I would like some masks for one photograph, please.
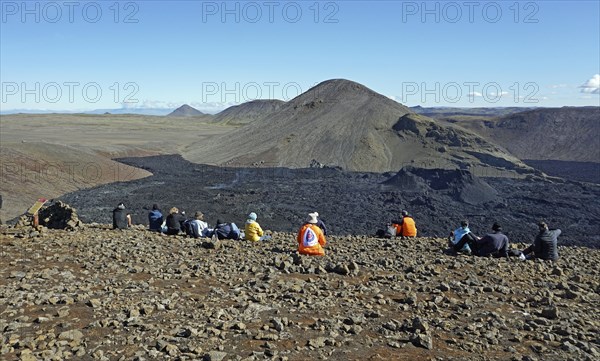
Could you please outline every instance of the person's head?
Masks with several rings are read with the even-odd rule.
[[[118,204],[117,208],[120,209],[125,209],[124,202],[123,204],[122,202]]]
[[[405,210],[404,209],[401,213],[402,216],[405,217],[409,215],[407,211]]]
[[[196,212],[195,213],[195,219],[199,220],[203,220],[204,214],[202,212],[198,211]]]
[[[317,212],[313,212],[308,214],[307,223],[313,224],[317,224],[318,222],[318,218],[317,220],[318,214]]]
[[[495,222],[492,226],[492,230],[496,232],[498,232],[502,230],[502,228],[499,223]]]
[[[172,207],[170,210],[170,214],[174,214],[179,213],[179,209],[175,207]]]
[[[470,225],[469,224],[468,220],[465,220],[461,221],[461,226],[462,228],[466,228]]]
[[[538,224],[539,231],[541,232],[545,231],[549,229],[547,223],[543,221],[540,221]]]
[[[157,204],[153,204],[152,209],[153,210],[159,210],[159,208]]]
[[[252,212],[248,215],[248,219],[254,221],[258,220],[257,219],[257,217],[256,213]]]
[[[222,224],[223,222],[219,219],[217,219],[216,224]]]

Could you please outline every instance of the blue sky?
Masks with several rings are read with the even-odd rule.
[[[600,69],[600,1],[321,1],[80,1],[62,2],[1,0],[0,73],[2,84],[2,111],[14,109],[83,110],[129,107],[158,107],[171,108],[187,103],[206,111],[221,109],[227,105],[260,98],[289,99],[326,79],[341,78],[353,80],[407,105],[438,106],[529,106],[600,105],[598,85]]]

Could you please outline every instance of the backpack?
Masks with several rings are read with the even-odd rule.
[[[235,223],[230,223],[231,230],[229,236],[230,239],[238,240],[240,237],[240,231],[238,227]]]
[[[195,235],[194,232],[191,222],[193,221],[191,220],[187,220],[183,222],[183,229],[186,235],[196,238],[199,237]]]
[[[395,226],[394,225],[391,225],[387,226],[384,236],[386,238],[392,238],[396,236],[397,234],[397,230]]]
[[[304,234],[303,239],[303,246],[306,247],[312,247],[317,245],[318,243],[318,238],[315,232],[311,228],[307,228]]]

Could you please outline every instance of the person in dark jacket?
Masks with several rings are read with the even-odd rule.
[[[149,225],[149,230],[159,232],[163,231],[162,230],[162,225],[164,221],[164,217],[157,204],[154,204],[151,211],[150,211],[148,215]]]
[[[119,203],[117,207],[113,211],[113,229],[126,229],[131,226],[131,218],[130,214],[127,214],[123,203]]]
[[[541,222],[538,224],[539,232],[535,238],[534,243],[524,250],[523,253],[527,259],[539,258],[539,259],[556,261],[558,259],[557,238],[561,233],[561,229],[549,230],[548,226],[545,222]]]
[[[214,232],[219,240],[227,239],[238,240],[240,237],[240,232],[238,226],[233,223],[229,223],[223,222],[218,219],[215,227]]]
[[[179,213],[179,209],[173,206],[170,210],[169,214],[166,218],[166,225],[167,229],[166,233],[169,235],[177,235],[180,233],[183,221],[184,221],[184,217]]]
[[[508,258],[509,254],[508,250],[509,244],[508,237],[501,232],[502,228],[498,223],[494,223],[492,227],[492,232],[477,240],[473,240],[473,238],[463,237],[454,247],[455,250],[459,250],[463,248],[465,244],[469,244],[473,255],[484,257],[492,256],[497,258],[502,257]]]

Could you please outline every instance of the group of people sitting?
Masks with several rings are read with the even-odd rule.
[[[149,230],[169,235],[178,235],[183,234],[195,238],[205,237],[209,238],[216,236],[219,240],[226,239],[255,241],[269,241],[272,237],[264,232],[257,220],[257,213],[251,212],[248,216],[242,233],[235,223],[222,222],[219,218],[214,228],[210,228],[207,222],[205,222],[203,213],[199,211],[195,212],[193,219],[187,219],[184,212],[180,212],[178,208],[174,207],[170,209],[169,213],[165,218],[157,204],[154,204],[148,215]],[[299,253],[307,255],[324,255],[325,237],[328,232],[325,224],[319,217],[319,213],[315,212],[309,214],[307,219],[301,227],[297,235]],[[131,227],[131,216],[126,212],[124,204],[120,203],[113,211],[113,229],[125,229]]]
[[[561,229],[550,230],[547,224],[542,221],[538,223],[538,227],[539,231],[535,238],[534,243],[522,251],[514,250],[509,250],[509,240],[507,236],[502,233],[502,227],[496,221],[492,226],[492,232],[487,234],[481,238],[474,235],[470,230],[468,220],[461,221],[461,226],[452,232],[449,237],[449,247],[455,252],[470,254],[482,257],[504,257],[515,256],[523,260],[536,258],[540,259],[556,261],[558,257],[557,237],[561,234]]]
[[[253,212],[249,214],[244,227],[244,232],[241,232],[238,226],[232,222],[223,222],[218,218],[214,228],[211,228],[205,220],[203,212],[197,211],[192,219],[187,219],[185,212],[180,212],[178,208],[174,207],[170,209],[169,213],[166,218],[155,203],[148,215],[149,227],[150,230],[171,235],[185,234],[194,238],[199,238],[203,237],[210,238],[215,236],[220,240],[225,239],[259,241],[267,240],[272,237],[265,234],[257,220],[257,215]]]
[[[449,239],[449,247],[454,252],[485,257],[502,257],[517,256],[523,260],[537,258],[554,261],[558,259],[557,238],[561,233],[560,229],[550,230],[545,222],[539,222],[539,232],[535,239],[534,243],[523,251],[509,250],[509,241],[507,236],[502,233],[502,227],[497,223],[493,223],[492,232],[480,238],[473,234],[469,228],[469,222],[465,219],[458,228],[451,233]],[[210,228],[202,212],[197,211],[192,219],[187,219],[184,212],[180,213],[178,208],[172,207],[166,219],[155,203],[148,214],[149,230],[169,235],[178,235],[183,234],[195,238],[216,236],[219,240],[226,239],[256,241],[268,241],[272,236],[265,234],[257,220],[257,213],[251,212],[247,217],[243,233],[234,222],[222,222],[219,218],[214,228]],[[328,232],[325,224],[319,217],[318,212],[308,213],[307,218],[300,228],[297,235],[298,253],[306,255],[324,255],[324,249]],[[387,225],[387,229],[378,231],[377,236],[388,238],[399,237],[408,238],[417,236],[416,222],[404,209],[399,220],[394,220]],[[120,203],[113,211],[113,228],[123,229],[131,226],[131,216],[126,213],[124,204]]]

